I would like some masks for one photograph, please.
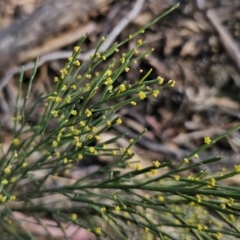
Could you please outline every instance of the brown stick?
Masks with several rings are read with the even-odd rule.
[[[209,9],[207,13],[207,17],[208,17],[212,24],[215,28],[219,35],[222,43],[230,58],[232,58],[232,59],[240,71],[240,51],[236,43],[224,26],[222,25],[220,20],[215,10],[211,9]]]
[[[26,51],[21,51],[19,55],[19,61],[22,62],[26,62],[48,53],[61,48],[68,45],[78,41],[84,35],[89,34],[95,31],[96,31],[97,26],[94,22],[90,22],[85,24],[85,25],[78,28],[70,29],[70,30],[59,35],[59,34],[55,37],[47,41],[46,44],[34,47],[35,48],[24,50]]]

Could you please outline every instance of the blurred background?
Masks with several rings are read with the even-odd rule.
[[[123,120],[123,125],[115,128],[101,137],[108,138],[120,133],[129,133],[129,138],[137,136],[144,128],[149,129],[147,133],[139,142],[135,149],[137,158],[149,165],[149,161],[156,159],[163,161],[170,160],[179,161],[203,143],[203,138],[207,136],[213,138],[240,123],[240,0],[214,0],[210,1],[202,0],[183,1],[167,0],[137,0],[131,1],[97,0],[12,0],[6,1],[0,0],[0,118],[2,122],[3,136],[2,140],[5,148],[9,146],[12,135],[13,124],[12,120],[17,92],[19,73],[23,64],[26,70],[24,78],[23,99],[29,79],[34,59],[40,55],[40,64],[30,97],[31,103],[39,92],[50,93],[53,83],[53,77],[58,75],[73,47],[83,34],[88,34],[88,39],[82,47],[82,61],[86,60],[89,52],[96,47],[96,44],[101,37],[118,32],[112,42],[121,41],[179,1],[180,7],[145,32],[144,39],[146,43],[144,49],[155,48],[154,52],[145,59],[132,66],[131,71],[120,76],[119,82],[126,80],[133,83],[141,78],[142,74],[152,68],[151,79],[161,76],[167,81],[171,79],[176,80],[176,86],[161,92],[158,98],[150,98],[140,103],[134,108],[126,108],[119,113]],[[223,168],[232,168],[235,164],[240,162],[240,133],[236,132],[230,136],[220,141],[210,149],[201,154],[199,158],[203,159],[218,156],[223,156],[223,160],[219,164],[209,165],[210,171],[219,170]],[[105,158],[90,159],[86,158],[82,163],[85,172],[91,171],[100,165],[113,160]],[[126,43],[120,52],[125,52],[133,47],[133,43]],[[36,111],[36,118],[41,112],[41,105]],[[124,27],[120,24],[123,19],[128,23]],[[34,125],[35,119],[31,119],[29,125]]]

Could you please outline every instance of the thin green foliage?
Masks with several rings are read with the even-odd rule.
[[[219,182],[239,174],[240,166],[221,174],[209,175],[205,170],[186,176],[186,171],[191,172],[198,167],[222,160],[218,156],[196,162],[190,162],[198,153],[210,147],[218,141],[235,131],[240,129],[240,125],[234,128],[212,140],[208,137],[205,138],[205,143],[183,159],[179,164],[170,160],[162,163],[155,161],[147,167],[143,168],[140,163],[131,160],[134,154],[130,149],[146,131],[145,129],[136,139],[130,139],[127,148],[121,149],[110,145],[121,138],[126,137],[126,133],[108,140],[101,142],[101,134],[107,132],[112,126],[122,124],[121,118],[116,114],[118,110],[128,105],[134,106],[139,102],[150,96],[155,97],[163,90],[175,86],[175,80],[170,80],[164,83],[163,78],[149,79],[151,69],[138,81],[132,85],[126,81],[119,84],[118,79],[122,72],[129,70],[134,63],[149,54],[152,50],[138,55],[138,49],[145,44],[141,39],[137,40],[134,48],[127,53],[123,53],[120,58],[114,58],[114,53],[119,51],[121,46],[139,36],[149,27],[178,6],[176,5],[168,11],[121,42],[115,44],[102,55],[98,52],[105,39],[103,38],[88,63],[87,70],[83,72],[83,63],[78,62],[77,57],[86,38],[83,36],[65,65],[54,79],[54,86],[52,91],[49,95],[43,94],[37,97],[35,104],[31,108],[27,109],[29,95],[37,69],[37,61],[34,67],[22,108],[16,107],[14,115],[14,138],[9,148],[6,152],[2,149],[0,164],[1,171],[0,180],[0,196],[1,206],[0,231],[2,236],[11,236],[15,239],[37,239],[37,235],[23,227],[15,214],[16,211],[33,216],[35,223],[42,225],[39,213],[48,214],[62,232],[63,236],[68,237],[63,229],[72,224],[89,230],[99,239],[150,239],[154,236],[160,239],[185,239],[190,236],[194,239],[219,239],[226,236],[237,240],[240,236],[239,225],[240,207],[239,203],[240,193],[237,187],[223,185]],[[86,156],[112,156],[115,160],[92,173],[75,180],[68,180],[60,177],[64,172],[68,171]],[[38,104],[45,104],[44,113],[40,114],[37,123],[33,126],[28,125],[34,111]],[[22,71],[19,82],[19,91],[16,101],[18,107],[23,77]],[[98,66],[107,62],[108,66],[101,72],[96,71]],[[28,161],[35,152],[40,156],[34,161]],[[100,93],[99,101],[91,101]],[[49,228],[45,226],[45,230],[50,234]],[[28,138],[22,138],[24,134],[28,134]]]

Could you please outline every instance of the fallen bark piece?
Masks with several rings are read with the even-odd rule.
[[[41,6],[34,12],[25,19],[12,25],[12,26],[0,32],[0,55],[1,53],[0,64],[4,70],[11,65],[17,64],[19,60],[20,53],[27,50],[39,45],[46,38],[60,32],[61,31],[76,20],[82,20],[87,19],[90,13],[95,11],[108,2],[110,0],[67,0],[69,1],[61,0],[52,0],[49,4],[45,4]]]

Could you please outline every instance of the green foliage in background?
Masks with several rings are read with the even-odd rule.
[[[82,43],[87,39],[86,35],[81,39],[58,76],[53,79],[55,85],[50,95],[43,94],[37,97],[36,102],[27,110],[28,99],[37,69],[37,62],[32,74],[22,108],[16,108],[14,116],[14,137],[10,146],[6,151],[2,149],[0,163],[0,235],[5,239],[38,239],[34,232],[24,228],[14,215],[14,210],[32,216],[40,225],[40,216],[50,217],[62,231],[64,236],[67,226],[61,223],[73,224],[86,229],[96,235],[100,239],[224,239],[238,239],[240,235],[239,217],[240,213],[240,192],[238,187],[224,186],[218,182],[239,174],[240,170],[240,165],[231,170],[210,176],[206,171],[186,176],[185,172],[191,172],[198,167],[210,163],[220,161],[221,157],[192,162],[191,159],[196,158],[199,153],[210,147],[218,141],[240,128],[239,126],[214,139],[206,137],[202,145],[179,163],[171,161],[164,162],[154,161],[147,168],[143,168],[140,163],[131,161],[133,154],[131,148],[138,140],[144,132],[136,139],[130,139],[127,147],[123,149],[113,148],[109,145],[126,135],[120,135],[104,142],[101,141],[101,135],[113,126],[122,124],[122,120],[117,114],[118,110],[128,105],[134,106],[149,96],[157,97],[160,92],[166,88],[174,87],[175,80],[164,81],[160,76],[155,79],[148,80],[151,70],[147,72],[142,79],[133,84],[126,81],[118,84],[118,77],[125,71],[131,71],[131,66],[142,58],[146,57],[153,49],[140,54],[138,50],[144,43],[140,38],[146,29],[175,9],[177,4],[165,13],[130,36],[124,42],[113,44],[103,55],[98,52],[105,40],[104,36],[88,63],[83,64],[77,59]],[[60,177],[64,172],[69,171],[86,155],[93,156],[113,156],[115,161],[78,180],[65,181]],[[135,47],[128,52],[115,59],[112,55],[121,51],[120,47],[128,41],[135,41]],[[38,105],[44,105],[43,111],[39,116],[38,121],[32,128],[28,124]],[[23,77],[22,72],[19,82],[19,92],[16,102],[16,107],[20,99]],[[100,72],[95,71],[100,64],[109,66]],[[39,156],[36,161],[28,161],[35,153]],[[100,90],[100,96],[96,101],[92,101],[96,95]]]

